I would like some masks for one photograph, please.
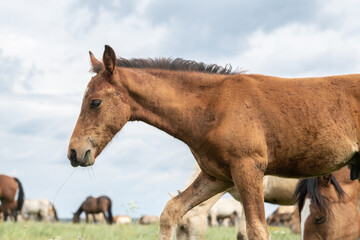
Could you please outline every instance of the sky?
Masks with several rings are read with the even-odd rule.
[[[87,196],[108,195],[113,201],[113,214],[148,215],[159,215],[169,198],[168,193],[184,187],[191,174],[195,160],[185,144],[153,127],[141,122],[127,123],[96,161],[95,165],[89,168],[72,168],[67,157],[67,147],[80,110],[82,98],[87,84],[92,76],[88,51],[92,51],[97,58],[101,59],[105,44],[111,45],[118,57],[181,57],[187,59],[223,65],[230,63],[233,67],[253,73],[286,77],[303,77],[360,73],[360,2],[355,0],[312,0],[296,1],[274,0],[224,0],[220,1],[190,0],[177,1],[167,0],[136,0],[132,1],[118,0],[67,0],[59,1],[31,0],[0,1],[0,173],[17,177],[22,181],[27,199],[46,198],[54,201],[60,218],[70,218]],[[266,204],[266,215],[274,211],[275,206]]]

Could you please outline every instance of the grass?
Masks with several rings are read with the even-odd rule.
[[[33,222],[32,221],[15,223],[11,222],[0,222],[0,235],[1,240],[80,240],[108,240],[158,240],[159,225],[151,225],[147,226],[141,225],[110,225],[82,224],[62,223],[51,223]],[[236,228],[231,227],[229,228],[208,228],[206,233],[205,240],[236,240]],[[286,228],[278,228],[270,227],[271,237],[272,240],[299,240],[301,236],[292,234],[290,230]]]

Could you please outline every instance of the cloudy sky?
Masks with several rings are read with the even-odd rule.
[[[14,0],[0,2],[0,173],[18,177],[23,183],[27,198],[47,198],[54,201],[61,218],[70,217],[84,199],[90,195],[97,196],[105,194],[113,199],[114,215],[129,213],[133,215],[148,214],[159,215],[169,197],[167,192],[183,188],[195,162],[185,144],[162,132],[141,122],[128,123],[97,160],[93,167],[72,169],[66,157],[68,142],[77,119],[84,90],[91,77],[88,51],[91,50],[100,60],[106,43],[112,46],[118,56],[127,58],[136,57],[176,57],[224,65],[228,63],[252,73],[257,73],[287,77],[314,76],[356,73],[360,71],[360,2],[355,0],[312,0],[296,1],[274,0],[224,0],[220,1],[190,0],[177,1],[167,0],[139,0],[135,1],[115,0],[74,0],[52,1],[38,0],[30,1]],[[137,209],[130,209],[130,202],[137,202]],[[267,214],[274,208],[267,205]]]

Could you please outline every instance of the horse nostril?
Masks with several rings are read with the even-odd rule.
[[[85,154],[84,159],[87,159],[89,157],[91,150],[87,150]]]
[[[70,160],[74,162],[75,161],[77,161],[77,155],[75,150],[73,149],[71,149],[70,152]]]

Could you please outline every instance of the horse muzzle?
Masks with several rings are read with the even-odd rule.
[[[93,152],[95,152],[91,145],[88,141],[72,141],[69,145],[68,155],[68,159],[69,159],[72,166],[75,167],[80,166],[85,167],[90,166],[94,164]]]

